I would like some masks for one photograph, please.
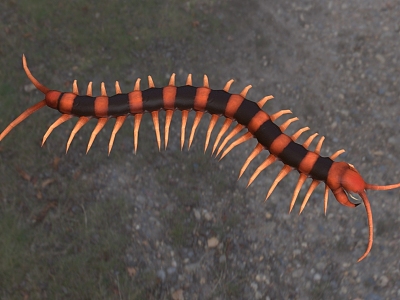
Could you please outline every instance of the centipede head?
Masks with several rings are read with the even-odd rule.
[[[398,188],[400,187],[400,183],[383,186],[366,183],[360,174],[353,165],[343,162],[334,162],[328,176],[327,185],[332,191],[337,201],[343,205],[350,207],[356,207],[361,203],[355,203],[351,202],[348,196],[352,193],[358,194],[364,204],[367,213],[369,232],[369,238],[367,248],[363,255],[359,258],[358,263],[368,255],[371,250],[373,242],[373,224],[372,211],[369,200],[366,193],[366,190],[388,190]]]

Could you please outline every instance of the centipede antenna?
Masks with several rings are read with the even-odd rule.
[[[400,183],[388,185],[381,185],[369,184],[367,183],[365,187],[365,189],[376,190],[388,190],[395,189],[400,187]]]
[[[367,196],[365,192],[364,192],[359,193],[359,194],[363,201],[366,211],[367,215],[369,232],[369,236],[367,248],[363,255],[359,258],[357,262],[359,262],[365,258],[369,253],[371,250],[373,242],[373,220],[371,207]]]
[[[328,204],[328,200],[329,188],[326,184],[325,186],[324,197],[324,212],[325,216],[326,216]]]

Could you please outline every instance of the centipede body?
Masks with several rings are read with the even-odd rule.
[[[268,157],[263,161],[250,178],[248,185],[265,169],[277,160],[281,161],[284,165],[272,184],[266,196],[266,201],[280,181],[294,169],[300,174],[291,200],[289,212],[292,210],[301,188],[309,176],[312,180],[301,206],[300,213],[302,212],[315,189],[321,182],[325,182],[324,207],[326,213],[328,199],[328,191],[332,191],[337,201],[343,205],[353,207],[358,206],[348,199],[347,193],[351,192],[359,194],[366,208],[369,227],[369,237],[367,249],[358,261],[365,258],[371,250],[373,239],[373,224],[371,207],[365,189],[386,190],[400,187],[400,183],[386,186],[367,184],[352,164],[334,161],[344,150],[339,150],[328,157],[321,156],[320,153],[324,137],[320,138],[314,150],[308,148],[318,134],[311,134],[302,144],[295,142],[309,127],[302,127],[289,137],[285,132],[289,125],[299,118],[290,118],[278,126],[274,121],[285,114],[290,114],[291,110],[282,110],[270,115],[261,108],[274,96],[267,96],[256,102],[246,99],[247,93],[251,86],[247,86],[238,94],[228,92],[234,80],[229,80],[222,90],[211,89],[206,74],[203,78],[203,85],[199,87],[192,86],[192,76],[188,75],[185,86],[175,86],[175,74],[171,75],[168,86],[156,87],[151,76],[148,76],[148,89],[140,90],[140,79],[137,80],[132,91],[128,93],[123,93],[117,80],[115,84],[116,95],[108,96],[103,82],[100,96],[92,96],[92,82],[88,84],[86,95],[80,95],[76,80],[73,84],[72,92],[63,92],[47,88],[34,78],[27,66],[25,56],[23,56],[23,67],[28,77],[39,91],[45,94],[45,98],[28,109],[6,127],[0,135],[0,141],[17,125],[37,110],[45,106],[58,110],[62,114],[48,129],[43,138],[42,146],[54,129],[74,116],[79,118],[68,139],[66,148],[67,152],[72,141],[79,130],[92,118],[99,119],[91,134],[87,148],[88,153],[96,137],[110,118],[117,119],[110,138],[108,150],[110,154],[116,135],[129,115],[134,117],[133,141],[135,154],[137,150],[139,130],[143,114],[147,112],[152,115],[158,149],[161,150],[161,134],[159,120],[159,110],[165,110],[164,147],[167,148],[171,123],[175,109],[182,111],[181,128],[181,150],[186,140],[185,134],[189,111],[195,111],[195,116],[188,140],[188,148],[192,145],[196,130],[204,114],[209,113],[211,118],[206,135],[204,151],[208,148],[213,131],[219,118],[223,118],[224,122],[217,135],[211,151],[222,158],[237,146],[253,138],[258,142],[254,149],[244,162],[239,174],[240,178],[254,158],[265,150],[269,152]],[[230,140],[242,133],[237,139],[230,143]],[[232,123],[237,124],[230,130]]]

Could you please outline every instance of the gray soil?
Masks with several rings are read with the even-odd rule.
[[[97,187],[95,192],[78,196],[99,201],[113,201],[117,197],[126,203],[120,210],[127,210],[129,218],[120,233],[130,237],[122,259],[133,276],[152,273],[157,283],[148,288],[148,299],[362,299],[375,300],[400,298],[400,190],[368,193],[373,211],[375,230],[375,241],[370,255],[360,263],[355,263],[366,249],[368,234],[367,219],[363,204],[354,209],[341,206],[331,194],[326,217],[323,211],[323,190],[322,185],[313,193],[303,213],[297,214],[311,179],[303,188],[293,212],[288,214],[289,204],[299,175],[295,170],[280,183],[268,201],[264,203],[265,195],[283,164],[278,162],[262,172],[250,187],[246,188],[248,179],[268,154],[265,150],[255,159],[241,179],[236,181],[240,168],[255,146],[255,141],[250,141],[236,148],[221,161],[210,157],[210,149],[203,155],[204,142],[209,116],[201,122],[190,151],[179,151],[180,111],[174,115],[168,150],[158,153],[150,116],[146,115],[141,130],[137,156],[131,155],[132,143],[130,130],[125,139],[117,139],[110,157],[116,161],[108,164],[105,150],[110,130],[100,135],[92,151],[105,152],[96,170],[81,168],[79,164],[86,159],[83,155],[87,136],[72,146],[69,155],[76,168],[81,170],[80,178]],[[193,24],[204,32],[201,42],[209,46],[198,52],[189,45],[170,45],[167,40],[142,53],[143,64],[158,57],[167,57],[172,66],[164,71],[176,70],[178,86],[183,84],[189,71],[194,75],[194,85],[201,85],[201,74],[208,73],[211,88],[220,89],[231,78],[236,79],[231,91],[237,93],[249,83],[253,86],[246,98],[256,101],[271,93],[275,98],[263,108],[269,113],[289,108],[300,120],[289,127],[289,134],[306,125],[312,129],[299,142],[315,132],[326,137],[321,154],[327,157],[342,147],[347,151],[337,159],[352,163],[368,182],[379,184],[400,182],[400,21],[400,5],[398,1],[343,0],[321,1],[250,1],[246,6],[240,1],[233,2],[226,10],[214,10],[212,5],[198,6],[218,18],[226,28],[235,28],[226,36],[222,30],[217,37],[207,30],[207,22]],[[128,76],[132,83],[136,75],[151,74],[152,70],[142,67]],[[194,113],[191,114],[186,135],[189,135]],[[165,77],[155,83],[159,86],[168,83]],[[286,116],[278,120],[279,124],[290,117]],[[163,128],[164,112],[159,119]],[[186,59],[187,51],[192,59]]]

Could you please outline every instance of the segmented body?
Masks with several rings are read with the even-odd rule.
[[[185,131],[189,111],[194,110],[196,114],[189,138],[189,149],[192,143],[196,129],[204,113],[208,111],[212,116],[207,132],[204,151],[207,150],[212,132],[219,117],[223,116],[225,120],[215,140],[212,151],[217,150],[216,156],[221,153],[221,158],[238,145],[253,138],[257,139],[258,143],[240,170],[239,178],[254,158],[264,150],[268,150],[270,154],[250,177],[249,184],[266,168],[277,160],[282,161],[284,165],[267,194],[266,200],[280,181],[292,170],[297,170],[300,174],[290,206],[291,212],[301,188],[309,176],[313,179],[300,208],[301,213],[318,184],[322,182],[326,183],[324,201],[326,213],[329,188],[341,204],[351,207],[357,206],[347,198],[347,192],[354,192],[360,195],[366,207],[369,226],[369,240],[367,249],[359,261],[366,257],[372,247],[373,235],[372,213],[365,189],[384,190],[398,188],[400,184],[385,186],[379,186],[366,183],[351,164],[333,161],[345,150],[340,150],[328,157],[319,156],[324,137],[321,137],[314,151],[307,149],[317,134],[312,135],[302,144],[295,143],[299,136],[310,128],[305,127],[290,136],[284,133],[288,126],[298,119],[293,117],[279,126],[273,122],[284,114],[292,113],[288,110],[283,110],[271,115],[267,114],[261,107],[273,96],[265,97],[256,103],[245,98],[251,86],[247,86],[240,94],[233,94],[228,92],[233,80],[228,81],[222,90],[210,89],[207,76],[204,76],[202,87],[192,87],[192,79],[190,74],[184,86],[175,87],[175,74],[172,75],[168,85],[157,89],[151,77],[148,77],[149,89],[140,90],[140,78],[136,81],[133,91],[123,94],[117,81],[115,85],[116,95],[108,97],[103,82],[101,86],[101,96],[92,97],[92,82],[88,86],[86,95],[79,95],[76,81],[74,81],[72,92],[62,92],[49,89],[38,82],[31,74],[23,56],[23,66],[29,78],[38,89],[45,94],[45,99],[28,109],[9,125],[0,135],[0,141],[17,125],[34,112],[46,105],[63,113],[49,128],[43,138],[42,145],[54,129],[74,116],[78,116],[79,120],[72,131],[67,144],[67,151],[76,133],[92,118],[97,118],[98,122],[91,135],[87,148],[88,152],[94,139],[110,118],[117,118],[109,143],[109,154],[113,146],[115,135],[129,115],[134,115],[134,148],[136,153],[138,145],[138,134],[142,116],[146,112],[151,113],[154,125],[158,147],[161,148],[161,139],[158,113],[161,109],[167,111],[164,132],[165,149],[168,143],[170,126],[174,110],[182,110],[181,149],[185,142]],[[228,146],[229,141],[243,130],[248,130]],[[237,122],[236,126],[224,137],[233,121]]]

